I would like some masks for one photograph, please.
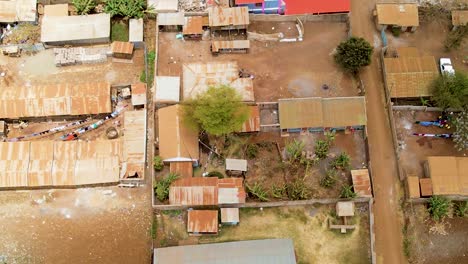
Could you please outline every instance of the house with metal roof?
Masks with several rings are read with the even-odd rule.
[[[224,225],[235,225],[239,224],[239,208],[222,208],[220,209],[221,213],[221,223]]]
[[[415,31],[419,25],[418,7],[416,3],[380,3],[382,4],[377,4],[374,13],[376,19],[376,23],[380,28],[384,30],[388,27],[400,27],[404,31],[410,30],[411,31]]]
[[[188,210],[187,228],[187,232],[191,235],[197,236],[207,234],[218,234],[218,210]]]
[[[229,8],[213,7],[209,7],[208,10],[209,23],[209,27],[214,30],[244,29],[250,24],[248,11],[248,7],[235,7]]]
[[[125,133],[123,139],[123,159],[125,166],[125,171],[124,178],[133,178],[144,179],[145,175],[146,153],[147,146],[146,141],[146,133],[147,129],[146,116],[146,109],[141,110],[129,111],[124,111],[124,119]]]
[[[37,0],[2,0],[0,3],[0,23],[26,22],[32,22],[36,21],[37,17]]]
[[[155,86],[154,101],[157,105],[172,104],[177,104],[180,100],[180,76],[156,76],[155,81]]]
[[[244,6],[248,7],[250,13],[259,14],[284,14],[286,5],[284,0],[279,0],[281,1],[275,0],[235,0],[235,5],[238,6]]]
[[[220,243],[195,245],[172,247],[158,248],[154,250],[153,264],[196,264],[200,263],[207,264],[296,264],[296,260],[293,242],[291,239],[266,239],[262,240],[257,240],[241,241]]]
[[[440,156],[432,156],[427,158],[427,160],[424,165],[426,176],[430,178],[432,182],[433,195],[459,195],[468,196],[468,157]]]

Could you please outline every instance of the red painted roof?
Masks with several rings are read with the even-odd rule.
[[[350,0],[285,0],[286,5],[285,15],[302,14],[330,13],[345,13],[350,11]]]
[[[263,0],[235,0],[235,3],[236,5],[241,4],[249,4],[262,3],[265,1]]]

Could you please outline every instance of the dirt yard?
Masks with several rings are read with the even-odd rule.
[[[0,246],[0,261],[2,257],[8,264],[39,263],[149,263],[151,259],[150,229],[152,212],[150,206],[151,202],[148,188],[123,189],[116,187],[103,187],[101,188],[87,188],[71,190],[4,191],[0,193]]]
[[[159,41],[158,75],[181,76],[182,63],[193,62],[216,61],[237,61],[239,66],[255,76],[254,87],[256,101],[274,101],[280,98],[318,96],[322,97],[353,96],[358,95],[357,87],[350,76],[341,71],[334,62],[332,54],[337,45],[347,36],[345,23],[321,23],[305,23],[305,36],[303,42],[287,43],[251,41],[251,48],[249,54],[221,54],[215,57],[210,54],[210,40],[198,41],[185,41],[176,39],[176,33],[160,32]],[[283,32],[287,35],[297,31],[294,23],[253,22],[247,31],[267,34]],[[327,84],[331,89],[325,90],[321,88],[323,84]]]
[[[416,124],[415,121],[429,121],[436,120],[441,113],[437,112],[409,111],[394,111],[394,114],[399,144],[400,156],[400,163],[406,175],[416,175],[423,178],[423,164],[427,156],[461,156],[468,153],[461,153],[456,150],[451,139],[435,138],[429,138],[414,136],[413,133],[430,133],[434,134],[449,133],[453,133],[453,129],[445,129],[432,126],[430,127],[426,127]]]
[[[321,263],[337,264],[345,263],[350,264],[357,263],[361,264],[370,262],[369,223],[367,206],[360,205],[356,211],[356,215],[352,221],[357,225],[357,229],[344,235],[336,231],[331,231],[328,227],[328,219],[333,217],[334,208],[329,206],[315,207],[288,207],[256,209],[245,208],[240,210],[240,224],[236,226],[221,226],[218,236],[191,237],[187,235],[185,222],[186,214],[175,210],[175,215],[161,214],[156,217],[158,221],[157,246],[175,246],[183,244],[212,243],[232,241],[277,238],[293,238],[298,263],[308,264]]]
[[[444,220],[442,225],[436,225],[430,219],[425,205],[414,205],[406,210],[406,214],[409,218],[408,225],[408,233],[407,238],[409,242],[409,259],[411,264],[440,263],[451,264],[468,263],[468,217],[460,218],[461,217],[447,218]]]

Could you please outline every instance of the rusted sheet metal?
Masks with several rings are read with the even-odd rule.
[[[197,178],[185,178],[176,180],[171,186],[170,189],[169,200],[170,204],[191,205],[218,205],[218,187],[217,189],[218,179],[216,178],[207,178],[199,177]]]
[[[232,204],[245,203],[246,195],[243,185],[243,178],[225,178],[223,179],[219,179],[218,184],[218,204]]]
[[[418,6],[415,4],[384,3],[382,4],[377,4],[376,6],[377,18],[378,24],[383,25],[393,25],[405,27],[412,26],[419,26]]]
[[[144,165],[146,161],[146,110],[141,110],[137,111],[126,111],[124,114],[124,120],[125,132],[123,146],[123,159],[126,163],[128,167],[127,169],[126,178],[130,174],[138,173],[139,178],[144,178]]]
[[[426,163],[427,171],[432,181],[433,193],[435,195],[468,195],[468,157],[440,156],[433,156],[431,157],[427,157],[427,165]]]
[[[112,112],[110,97],[110,85],[107,83],[85,83],[83,84],[62,84],[43,86],[25,87],[27,86],[6,88],[0,90],[0,118],[19,118],[32,117],[55,116],[80,115],[107,113]]]
[[[28,172],[30,149],[30,142],[0,142],[0,187],[23,187],[28,185]]]
[[[249,25],[249,18],[248,7],[240,7],[226,8],[212,7],[208,8],[209,18],[209,26],[212,27],[235,26],[245,26]]]
[[[54,141],[30,141],[30,154],[28,174],[28,186],[52,186],[52,168],[54,156]]]
[[[111,45],[111,49],[112,53],[125,54],[133,54],[134,44],[130,42],[128,42],[114,41]]]
[[[433,194],[432,180],[429,178],[423,178],[419,179],[420,188],[421,192],[421,196],[423,197],[432,196]]]
[[[368,169],[360,169],[358,170],[351,170],[353,186],[355,192],[361,197],[372,197],[372,191],[369,173]]]
[[[191,161],[183,161],[179,162],[171,162],[170,165],[170,173],[173,173],[179,175],[179,177],[184,178],[191,178],[193,175],[193,162]]]
[[[183,34],[186,35],[199,35],[203,34],[203,18],[200,16],[192,16],[188,17],[185,17],[185,23],[183,27]]]
[[[187,232],[192,233],[218,233],[218,210],[188,210]]]
[[[239,223],[239,208],[221,208],[221,222],[224,223]]]
[[[242,129],[240,132],[256,132],[260,131],[260,113],[259,108],[256,104],[256,106],[248,106],[249,110],[249,119],[243,124]]]
[[[146,94],[146,84],[144,83],[135,83],[137,84],[132,84],[131,89],[132,95],[131,99],[132,101],[132,105],[136,106],[139,105],[145,105],[147,101]]]
[[[249,49],[250,47],[250,41],[248,40],[233,40],[231,41],[212,41],[211,44],[213,53],[214,52],[218,52],[221,50],[225,50],[244,49]]]

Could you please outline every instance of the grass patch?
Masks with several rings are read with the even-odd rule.
[[[153,215],[153,218],[150,233],[151,231],[151,236],[153,240],[156,239],[157,235],[158,224],[157,220]]]
[[[182,214],[182,210],[166,210],[162,211],[162,214],[172,217],[176,217],[181,215]]]
[[[129,31],[128,27],[125,23],[119,22],[113,22],[111,26],[111,40],[114,41],[120,41],[127,42],[129,39]]]
[[[148,77],[146,76],[146,72],[147,71],[143,70],[140,76],[140,81],[144,83],[147,83],[148,86],[152,86],[154,80],[155,64],[155,60],[156,56],[155,51],[150,51],[147,55],[147,61],[148,73]]]

